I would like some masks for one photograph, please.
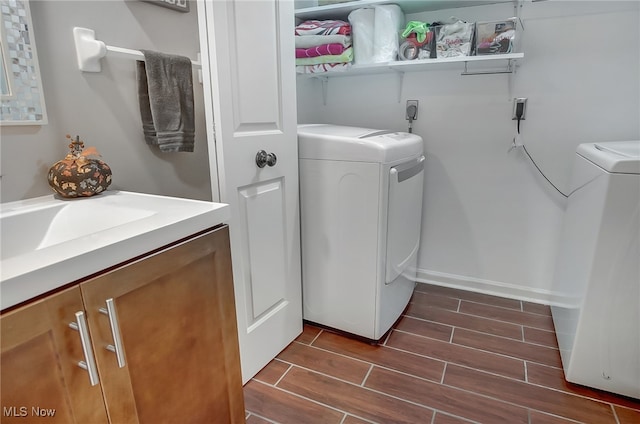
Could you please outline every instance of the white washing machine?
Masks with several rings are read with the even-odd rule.
[[[305,320],[340,330],[372,340],[379,340],[400,316],[408,303],[415,285],[417,255],[420,239],[424,169],[423,140],[414,134],[332,125],[300,125],[298,129],[300,186],[303,289],[303,315]]]
[[[551,307],[566,379],[571,382],[640,399],[640,141],[581,144],[577,149],[573,172],[572,191],[569,197],[554,280],[554,292],[560,296],[561,303]]]

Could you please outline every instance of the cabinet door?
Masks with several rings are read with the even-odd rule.
[[[228,234],[228,227],[223,228],[100,276],[81,285],[109,417],[113,423],[165,423],[244,422],[244,413]],[[114,311],[110,317],[100,310],[105,308],[108,299],[113,299]],[[112,350],[120,350],[125,363],[120,368],[116,355]],[[118,346],[113,327],[119,334],[121,349],[115,349],[107,345]]]
[[[75,312],[83,312],[83,305],[79,287],[74,287],[6,314],[1,317],[1,360],[2,373],[1,384],[2,422],[30,422],[41,416],[48,423],[107,423],[107,417],[99,384],[92,386],[86,370],[79,367],[78,363],[85,360],[79,333],[68,325],[76,320]]]

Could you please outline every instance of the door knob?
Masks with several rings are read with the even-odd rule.
[[[259,168],[263,168],[267,165],[272,168],[277,162],[277,156],[273,153],[268,153],[264,150],[259,150],[256,155],[256,163]]]

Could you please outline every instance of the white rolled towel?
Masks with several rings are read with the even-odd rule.
[[[375,12],[375,8],[361,8],[353,11],[349,14],[348,19],[350,23],[352,31],[352,40],[354,52],[354,64],[369,64],[374,63],[374,38]]]
[[[375,13],[373,37],[373,56],[372,58],[374,63],[381,63],[395,61],[398,53],[400,37],[399,34],[404,27],[405,17],[403,12],[399,5],[391,4],[389,5],[378,5],[374,6]]]

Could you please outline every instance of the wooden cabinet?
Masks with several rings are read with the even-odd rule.
[[[3,423],[7,416],[7,408],[27,406],[31,416],[31,406],[54,409],[60,422],[105,422],[107,416],[111,423],[164,423],[245,422],[228,235],[228,227],[217,230],[98,276],[79,285],[2,316],[2,393]],[[78,311],[85,312],[91,341],[90,353],[94,354],[100,383],[91,387],[87,372],[76,365],[84,359],[79,334],[68,326]]]
[[[51,423],[107,423],[107,418],[100,386],[91,386],[86,371],[77,365],[81,361],[85,361],[82,345],[78,332],[68,325],[76,322],[76,312],[84,310],[79,287],[73,287],[4,315],[0,319],[1,343],[0,370],[2,415],[0,419],[1,423],[30,422],[41,413],[48,417],[42,420]]]

